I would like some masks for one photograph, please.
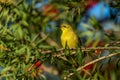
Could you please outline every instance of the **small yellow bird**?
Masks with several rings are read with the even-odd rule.
[[[78,44],[78,37],[77,36],[70,25],[68,24],[62,24],[60,27],[62,31],[61,38],[61,42],[64,49],[66,46],[70,48],[76,48]]]

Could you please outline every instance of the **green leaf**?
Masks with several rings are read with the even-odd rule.
[[[20,55],[18,56],[23,55],[24,55],[26,50],[27,46],[21,46],[21,48],[19,49],[17,48],[16,52],[15,50],[15,55]]]
[[[2,69],[1,74],[5,74],[6,73],[13,68],[10,66],[7,67],[3,68],[3,71]]]
[[[27,51],[26,62],[28,63],[29,60],[31,55],[30,49],[31,48],[27,47]]]
[[[18,63],[20,61],[18,60],[20,59],[16,58],[12,60],[11,63]]]
[[[22,23],[23,25],[28,27],[29,25],[27,21],[26,20],[22,20]]]

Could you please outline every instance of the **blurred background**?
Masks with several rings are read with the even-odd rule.
[[[59,27],[55,27],[63,23],[66,23],[71,25],[76,33],[80,38],[82,42],[82,47],[90,48],[95,47],[120,47],[120,1],[118,0],[0,0],[0,80],[29,80],[33,79],[38,80],[62,80],[70,73],[76,73],[72,76],[67,78],[67,80],[87,80],[85,79],[92,80],[90,79],[96,80],[100,79],[101,80],[118,80],[120,75],[120,56],[117,56],[106,59],[94,64],[85,67],[82,71],[78,72],[75,70],[80,66],[82,66],[87,63],[93,60],[106,55],[113,53],[119,53],[120,49],[108,50],[104,50],[98,49],[85,52],[85,53],[78,50],[75,51],[76,55],[70,55],[71,51],[58,50],[62,48],[60,40],[61,31]],[[63,53],[66,53],[62,57],[58,57]]]

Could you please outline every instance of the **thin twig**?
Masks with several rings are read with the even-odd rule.
[[[120,54],[120,53],[113,53],[111,54],[110,54],[106,56],[101,57],[90,62],[82,66],[78,67],[76,71],[80,71],[81,70],[87,66],[88,66],[95,63],[105,59],[108,58],[113,57],[111,56],[115,56],[119,54]],[[66,77],[72,77],[70,76],[74,75],[74,73],[70,73],[70,74],[63,78],[66,79],[68,78]]]
[[[80,48],[68,49],[67,50],[77,50],[77,49],[85,51],[94,50],[100,49],[101,50],[120,50],[120,47],[92,47],[88,48]],[[40,53],[45,54],[53,53],[53,51],[52,50],[48,50],[46,51],[40,51]],[[62,48],[57,50],[54,52],[58,52],[66,50],[64,49]]]
[[[58,55],[54,55],[54,57],[57,57],[63,60],[68,62],[68,59],[67,58],[60,55],[56,56]]]
[[[87,75],[91,75],[92,74],[88,71],[84,69],[81,70],[84,71]]]

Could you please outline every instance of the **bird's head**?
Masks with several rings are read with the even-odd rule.
[[[72,27],[68,24],[64,24],[66,23],[62,24],[61,25],[60,27],[62,31],[71,31],[72,29]]]

